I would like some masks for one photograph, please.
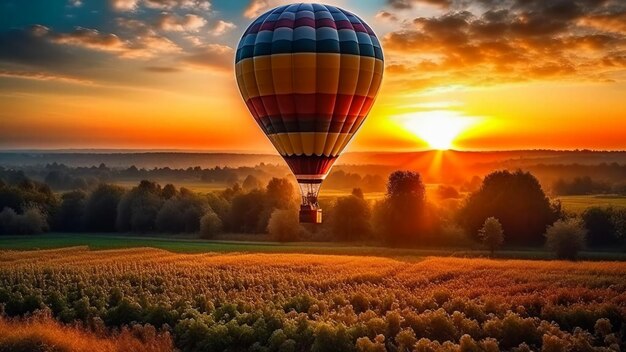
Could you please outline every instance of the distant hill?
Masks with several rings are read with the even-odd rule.
[[[342,155],[336,164],[341,169],[352,172],[385,174],[396,169],[409,169],[418,171],[428,180],[435,182],[452,182],[466,179],[471,175],[482,175],[497,169],[523,169],[552,174],[551,170],[545,170],[545,165],[554,166],[563,165],[589,167],[593,165],[610,164],[626,165],[626,151],[596,151],[521,150],[517,151],[456,151],[376,152],[353,152]],[[169,167],[175,169],[183,169],[199,166],[203,168],[255,166],[262,163],[284,165],[282,158],[276,154],[260,154],[208,152],[157,151],[34,151],[10,151],[0,152],[0,167],[17,167],[42,166],[53,163],[64,164],[71,167],[84,167],[97,166],[102,163],[111,168],[127,168],[131,166],[148,169]],[[589,174],[589,170],[582,170],[576,174]]]

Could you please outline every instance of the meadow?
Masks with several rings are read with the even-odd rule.
[[[480,245],[456,247],[446,246],[430,246],[410,248],[384,247],[374,243],[369,244],[349,242],[272,242],[267,235],[259,234],[250,235],[224,234],[220,240],[202,240],[190,235],[153,234],[140,236],[136,235],[123,235],[112,233],[49,233],[40,235],[0,236],[0,250],[27,250],[54,249],[81,246],[96,250],[151,247],[178,253],[229,253],[233,252],[244,253],[291,253],[372,256],[394,258],[419,258],[429,256],[488,257],[490,252]],[[545,248],[529,247],[504,247],[494,254],[495,258],[512,259],[554,259],[554,254]],[[626,261],[626,252],[610,249],[584,249],[578,256],[583,260],[604,261],[609,260]]]
[[[623,342],[626,313],[626,262],[576,262],[413,256],[391,258],[351,255],[330,255],[282,253],[242,253],[238,252],[183,254],[152,248],[131,248],[93,251],[84,246],[36,251],[0,251],[0,304],[6,316],[0,325],[0,331],[18,331],[21,324],[61,324],[50,320],[31,318],[24,322],[18,318],[40,310],[64,323],[84,322],[69,333],[89,339],[116,339],[132,337],[151,344],[154,350],[171,350],[171,344],[183,351],[457,351],[538,350],[553,351],[580,350],[617,351],[626,347]],[[19,338],[50,347],[47,351],[69,351],[68,340],[60,341],[43,333],[41,329],[33,329],[31,334],[9,334]],[[8,346],[5,337],[0,339],[0,352]],[[56,325],[56,329],[66,329],[67,325]],[[59,348],[51,349],[56,340]]]
[[[626,196],[612,195],[581,195],[577,196],[560,196],[557,198],[561,203],[565,210],[579,213],[590,207],[598,206],[603,207],[626,207]]]

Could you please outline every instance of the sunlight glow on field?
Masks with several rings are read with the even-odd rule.
[[[425,141],[431,148],[439,150],[447,150],[453,148],[455,140],[463,133],[473,126],[478,123],[480,119],[476,117],[465,116],[455,111],[443,110],[433,110],[435,111],[419,112],[397,116],[397,120],[400,125],[417,137]]]

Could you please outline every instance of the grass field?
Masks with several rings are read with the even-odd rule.
[[[618,351],[625,347],[623,336],[626,317],[626,262],[572,262],[424,257],[411,261],[362,256],[267,253],[222,253],[184,254],[149,248],[120,249],[91,251],[84,247],[34,251],[0,251],[0,303],[8,316],[21,317],[45,307],[62,322],[83,321],[86,327],[103,325],[110,328],[136,323],[162,327],[173,339],[154,339],[154,328],[136,325],[129,331],[156,346],[144,350],[165,350],[172,343],[182,351],[462,351],[534,350],[555,351]],[[91,344],[100,337],[58,326],[33,328],[18,320],[8,325],[0,320],[0,331],[18,336],[6,344],[6,337],[0,336],[0,350],[9,351],[18,343],[42,341],[53,345],[41,351],[61,351],[71,337],[88,339]]]
[[[564,209],[569,211],[578,212],[582,212],[587,208],[593,206],[603,206],[626,207],[626,196],[610,195],[586,195],[582,196],[563,196],[557,197],[561,202]]]
[[[177,188],[184,187],[192,191],[205,193],[210,192],[217,192],[222,191],[229,187],[229,185],[222,183],[216,183],[206,182],[195,180],[176,180],[156,179],[152,180],[158,183],[163,186],[170,183],[176,186]],[[140,181],[134,180],[125,181],[123,180],[118,180],[112,183],[130,189],[138,185]]]
[[[180,253],[233,252],[268,253],[338,254],[343,255],[360,255],[390,257],[408,257],[441,256],[470,257],[488,257],[488,252],[480,248],[430,248],[393,248],[363,245],[359,246],[348,243],[314,242],[303,242],[283,243],[264,241],[234,241],[224,240],[214,241],[185,238],[150,237],[128,236],[116,234],[95,234],[51,233],[42,235],[26,236],[0,236],[0,249],[11,250],[49,249],[78,246],[86,246],[95,250],[125,248],[152,247]],[[554,256],[542,248],[506,248],[496,253],[496,257],[501,258],[536,259],[550,259]],[[617,251],[583,251],[580,255],[580,259],[593,260],[626,260],[626,253]]]

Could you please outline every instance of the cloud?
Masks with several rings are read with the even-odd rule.
[[[21,29],[14,29],[4,32],[0,32],[0,62],[7,62],[22,65],[34,66],[42,68],[59,67],[65,67],[75,65],[79,66],[91,62],[90,57],[85,57],[82,61],[72,52],[66,47],[54,44],[50,42],[48,36],[50,31],[47,27],[39,25],[35,25]]]
[[[206,11],[211,10],[211,2],[207,0],[110,0],[110,3],[113,9],[121,12],[134,11],[142,6],[150,9],[169,10],[178,8],[187,9],[192,9]]]
[[[94,85],[93,81],[75,77],[47,72],[41,71],[26,71],[20,70],[16,71],[12,70],[0,69],[0,77],[27,79],[43,81],[58,81],[66,83],[78,84],[85,85]]]
[[[100,52],[104,52],[124,58],[141,59],[148,59],[161,54],[178,53],[182,51],[180,47],[167,37],[159,35],[141,21],[130,20],[122,23],[128,28],[132,28],[132,34],[123,38],[113,33],[107,33],[91,28],[78,27],[69,32],[56,32],[44,26],[36,25],[23,29],[0,33],[0,44],[5,50],[0,51],[0,61],[7,61],[22,64],[28,64],[43,67],[83,66],[91,64],[95,59],[92,55],[79,53],[71,48]]]
[[[251,0],[248,4],[244,11],[244,17],[251,19],[251,18],[255,18],[262,14],[263,12],[264,11],[270,8],[270,4],[269,0]]]
[[[605,81],[616,71],[626,69],[622,58],[626,57],[626,29],[621,19],[626,11],[626,3],[614,0],[529,1],[525,0],[480,0],[470,3],[463,0],[452,0],[448,8],[431,17],[417,17],[400,28],[385,35],[382,39],[388,61],[388,72],[397,83],[407,85],[414,79],[426,79],[435,84],[491,84],[548,79],[579,79]],[[395,13],[391,10],[385,17],[391,17]],[[404,8],[402,4],[394,4],[400,8]]]
[[[212,27],[210,31],[211,35],[217,36],[225,34],[226,33],[238,27],[233,23],[222,20],[218,20]]]
[[[95,29],[78,27],[71,32],[67,33],[51,33],[50,36],[52,42],[82,47],[95,50],[118,52],[125,51],[127,48],[127,43],[114,34],[108,33],[102,33]]]
[[[198,49],[193,53],[183,58],[183,62],[193,68],[208,70],[214,72],[229,72],[232,70],[234,58],[234,49],[228,46],[217,44],[210,44]]]
[[[148,66],[144,68],[147,71],[157,73],[176,73],[181,71],[181,69],[180,68],[164,66]]]
[[[602,13],[586,16],[580,19],[579,24],[582,26],[587,26],[603,31],[624,34],[626,33],[626,9],[622,10],[624,11],[613,13]]]
[[[451,0],[387,0],[388,5],[395,9],[403,10],[412,8],[418,4],[423,4],[432,5],[444,8],[448,8],[452,2]]]
[[[164,31],[174,31],[179,32],[186,31],[195,32],[197,31],[206,24],[206,20],[202,17],[194,14],[187,14],[181,17],[173,13],[163,12],[158,18],[156,23],[158,28]]]
[[[375,18],[381,20],[385,21],[389,21],[393,22],[398,21],[398,17],[395,15],[389,12],[385,11],[379,11],[375,16]]]
[[[148,29],[141,31],[139,35],[129,39],[123,40],[115,34],[109,33],[103,33],[95,29],[78,27],[74,31],[67,33],[49,33],[48,35],[51,41],[59,44],[70,45],[81,48],[116,53],[119,57],[135,59],[146,59],[151,58],[159,54],[180,52],[181,48],[168,38],[159,35]]]
[[[133,11],[137,8],[139,1],[137,0],[111,0],[111,5],[115,10],[120,11]]]
[[[163,9],[170,10],[176,8],[191,9],[195,9],[199,10],[206,11],[210,10],[211,6],[211,2],[204,0],[144,0],[143,2],[146,7],[156,9]]]

